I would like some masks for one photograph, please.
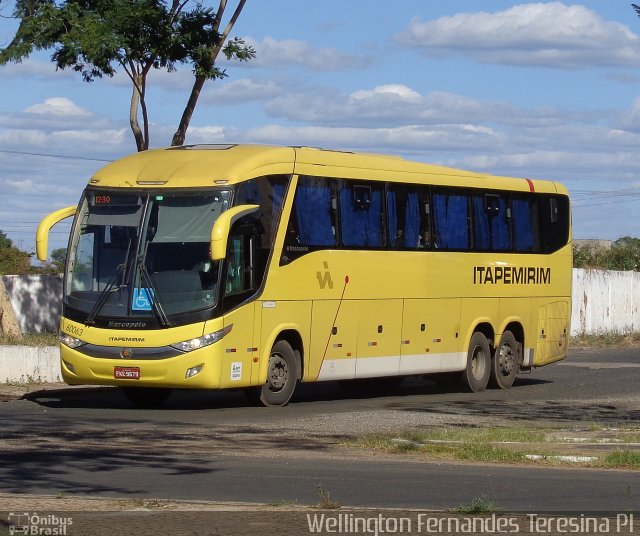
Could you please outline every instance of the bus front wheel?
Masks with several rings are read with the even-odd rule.
[[[288,403],[295,389],[299,376],[299,362],[296,354],[289,343],[283,339],[275,343],[270,354],[267,375],[267,380],[265,384],[259,387],[249,389],[245,391],[250,401],[258,405],[267,406],[283,406]]]
[[[491,382],[492,386],[503,389],[508,389],[513,385],[516,375],[518,374],[521,362],[521,345],[510,331],[505,331],[501,338],[492,360],[491,375]]]
[[[467,364],[462,377],[464,385],[472,392],[479,392],[484,390],[487,386],[490,378],[491,360],[491,354],[489,342],[483,333],[475,332],[471,338],[467,358]]]

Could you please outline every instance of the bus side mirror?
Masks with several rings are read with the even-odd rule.
[[[47,256],[49,232],[52,227],[61,221],[75,215],[77,208],[76,206],[70,206],[51,213],[42,220],[39,225],[36,232],[36,248],[37,258],[42,261],[46,261]]]
[[[226,257],[227,243],[230,230],[234,222],[239,218],[255,212],[259,209],[259,205],[240,205],[227,210],[220,215],[213,226],[211,233],[210,252],[210,258],[214,261],[222,260]]]

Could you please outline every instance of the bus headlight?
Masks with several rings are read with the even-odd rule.
[[[87,344],[87,343],[68,334],[60,332],[59,335],[59,341],[70,348],[74,349]]]
[[[221,330],[196,338],[191,339],[177,343],[171,345],[172,347],[184,352],[188,352],[208,346],[220,340],[231,331],[233,325],[229,325]]]

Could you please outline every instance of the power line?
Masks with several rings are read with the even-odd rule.
[[[640,195],[640,188],[631,188],[627,189],[623,189],[606,191],[594,190],[570,190],[570,197],[574,198],[585,197],[613,197],[631,195]]]
[[[609,205],[614,205],[623,203],[634,202],[638,202],[640,199],[634,198],[635,199],[618,200],[599,203],[584,204],[578,204],[574,203],[572,208],[582,208],[598,206]]]
[[[65,159],[74,160],[90,161],[105,162],[111,162],[114,160],[96,158],[75,156],[69,155],[64,155],[32,152],[12,150],[4,149],[0,148],[0,152],[11,154],[16,154],[20,155],[44,157]]]

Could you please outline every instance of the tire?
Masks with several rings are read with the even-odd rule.
[[[283,340],[276,342],[272,348],[269,360],[266,383],[259,387],[251,388],[244,391],[247,397],[253,404],[264,406],[283,406],[287,404],[292,396],[299,378],[300,365],[298,357],[288,342]]]
[[[485,335],[479,332],[475,332],[471,338],[467,358],[467,364],[462,376],[462,380],[465,387],[471,392],[479,392],[484,390],[487,386],[490,378],[491,360],[491,353],[489,343]]]
[[[519,371],[522,360],[522,346],[516,339],[512,332],[505,331],[502,336],[492,359],[491,376],[490,380],[492,387],[503,389],[507,389],[512,386]]]
[[[126,398],[135,406],[141,408],[154,408],[161,407],[170,395],[173,389],[167,388],[135,387],[121,387],[121,389]]]

